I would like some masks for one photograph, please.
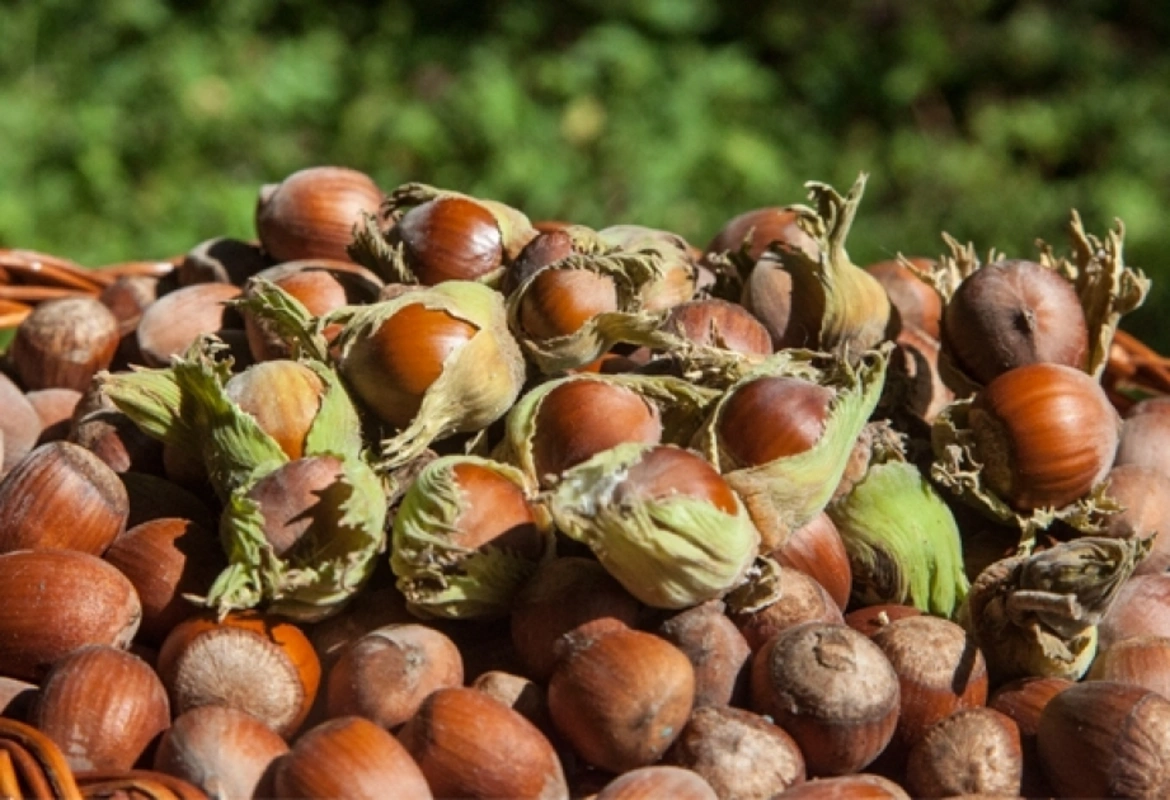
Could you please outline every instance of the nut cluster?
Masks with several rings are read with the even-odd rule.
[[[757,209],[732,217],[703,250],[671,232],[627,223],[603,228],[536,220],[499,201],[411,182],[388,192],[354,169],[312,166],[258,191],[254,241],[213,238],[174,258],[85,268],[57,256],[0,249],[0,325],[13,330],[0,373],[0,796],[718,798],[1170,795],[1170,548],[1160,536],[1170,523],[1170,372],[1156,353],[1117,329],[1120,318],[1143,302],[1150,282],[1122,261],[1122,227],[1098,239],[1072,213],[1070,255],[986,259],[944,235],[948,253],[854,265],[845,246],[866,178],[844,193],[810,182],[809,203]]]

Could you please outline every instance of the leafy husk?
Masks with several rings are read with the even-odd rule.
[[[845,358],[795,349],[780,352],[762,364],[750,369],[717,403],[692,443],[723,475],[740,496],[763,537],[765,553],[782,546],[792,532],[806,524],[826,507],[844,474],[853,446],[874,409],[882,392],[890,346],[863,354],[855,365]],[[728,469],[722,460],[717,432],[720,415],[727,399],[739,385],[760,377],[776,375],[803,378],[834,389],[837,395],[831,400],[823,434],[814,446],[803,452],[754,467]]]
[[[507,323],[520,344],[525,356],[542,374],[555,375],[589,364],[599,358],[616,344],[627,343],[654,348],[670,346],[674,339],[658,335],[658,331],[668,314],[668,310],[646,311],[642,297],[643,288],[651,282],[660,279],[662,274],[661,257],[654,251],[624,252],[623,250],[589,255],[575,254],[545,266],[526,278],[507,298]],[[520,312],[523,298],[535,279],[547,270],[569,270],[573,269],[590,271],[612,277],[617,291],[617,310],[596,314],[580,328],[571,334],[544,339],[533,338],[525,332],[520,322]]]
[[[1102,481],[1079,499],[1061,508],[1044,507],[1027,512],[1017,511],[985,484],[975,439],[968,422],[970,409],[975,399],[970,397],[955,401],[943,408],[931,427],[931,441],[934,457],[930,473],[933,481],[988,517],[1000,523],[1016,527],[1020,530],[1020,552],[1026,553],[1032,550],[1037,533],[1047,529],[1058,520],[1087,535],[1097,534],[1103,531],[1110,515],[1120,511],[1121,507],[1107,492],[1107,481]]]
[[[720,396],[717,391],[696,386],[685,380],[669,376],[650,376],[634,374],[617,374],[579,373],[546,381],[526,392],[509,411],[506,418],[504,437],[497,449],[496,456],[499,460],[517,466],[534,485],[540,483],[534,458],[533,444],[539,411],[544,398],[553,390],[566,383],[582,381],[594,381],[627,388],[658,408],[663,443],[686,444],[701,424],[710,406]]]
[[[248,486],[238,487],[232,494],[221,517],[220,534],[230,565],[218,576],[205,597],[190,598],[225,616],[229,611],[265,606],[268,612],[304,621],[315,621],[336,613],[368,581],[386,544],[387,499],[383,483],[364,460],[357,458],[342,459],[342,472],[338,480],[345,494],[338,523],[327,530],[315,530],[312,542],[302,541],[283,557],[277,555],[263,533],[264,522],[259,505],[247,496]]]
[[[480,198],[415,182],[403,184],[389,194],[377,216],[364,212],[354,227],[354,239],[346,250],[352,259],[389,282],[411,285],[419,284],[419,280],[406,259],[402,243],[396,236],[395,225],[410,210],[427,202],[448,197],[458,197],[480,205],[492,214],[500,231],[503,250],[503,258],[499,267],[477,278],[476,282],[495,287],[510,263],[536,234],[527,216],[517,209],[499,202]]]
[[[807,340],[792,344],[822,351],[839,351],[851,358],[873,348],[886,339],[891,316],[891,306],[885,290],[877,279],[851,262],[845,248],[846,239],[860,203],[868,176],[862,173],[845,197],[824,183],[810,182],[805,184],[816,209],[801,205],[791,207],[797,212],[799,226],[818,243],[819,256],[814,259],[801,248],[785,242],[774,242],[768,249],[792,277],[792,329],[805,331]]]
[[[300,301],[271,281],[258,275],[249,279],[244,295],[230,301],[230,305],[245,310],[263,320],[268,331],[276,335],[287,345],[293,358],[311,359],[322,362],[328,362],[328,343],[317,320]]]
[[[340,353],[338,360],[340,373],[350,379],[348,359],[357,341],[376,332],[383,323],[406,306],[420,304],[429,309],[439,309],[478,328],[472,338],[450,354],[440,375],[423,394],[420,408],[408,426],[381,441],[378,469],[388,472],[419,456],[432,442],[456,433],[473,433],[486,427],[504,415],[515,401],[524,383],[525,364],[519,348],[506,327],[503,298],[499,293],[479,283],[464,281],[451,281],[409,292],[375,304],[347,308],[321,318],[323,323],[343,322],[345,326],[334,342]],[[376,414],[378,409],[359,392],[354,392]]]
[[[1097,651],[1097,625],[1108,610],[1119,589],[1150,550],[1153,539],[1121,539],[1105,537],[1082,537],[1027,556],[1019,555],[993,563],[976,578],[961,615],[963,623],[971,631],[985,657],[994,683],[1019,677],[1034,676],[1080,679],[1089,667]]]
[[[527,493],[532,492],[532,484],[519,469],[485,458],[461,455],[441,457],[429,463],[420,473],[407,491],[395,516],[391,536],[391,566],[410,611],[422,617],[458,618],[485,618],[505,616],[510,610],[513,599],[543,559],[554,555],[555,540],[547,524],[540,530],[547,540],[542,559],[536,560],[491,543],[472,549],[457,544],[452,538],[458,531],[456,524],[465,504],[452,469],[459,464],[470,463],[489,469],[513,482]]]
[[[642,307],[647,310],[656,311],[666,309],[691,299],[694,295],[697,281],[697,267],[685,239],[671,232],[639,225],[622,224],[606,227],[596,232],[597,239],[611,246],[616,252],[635,253],[655,253],[658,257],[658,275],[641,285],[639,292]]]
[[[224,387],[233,374],[227,346],[211,335],[198,338],[183,356],[175,356],[170,367],[102,375],[102,386],[116,406],[147,434],[167,443],[199,453],[213,487],[224,501],[240,486],[247,486],[288,460],[278,443],[228,396]],[[321,404],[304,441],[304,455],[330,454],[345,458],[358,458],[362,452],[361,424],[355,408],[337,374],[325,363],[313,360],[300,360],[322,380]]]
[[[559,531],[573,539],[587,544],[607,570],[636,598],[655,608],[680,609],[723,596],[746,581],[759,550],[759,534],[743,506],[737,502],[736,514],[728,514],[709,503],[679,494],[654,500],[636,499],[621,490],[630,470],[653,446],[625,443],[605,451],[565,472],[556,487],[538,496]]]
[[[845,495],[831,502],[826,510],[843,539],[854,577],[853,596],[863,604],[893,603],[911,605],[929,614],[951,618],[966,595],[969,584],[965,573],[959,528],[951,511],[920,471],[907,460],[896,439],[876,437],[867,470]]]

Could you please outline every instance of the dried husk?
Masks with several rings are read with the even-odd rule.
[[[975,579],[959,620],[970,630],[985,657],[994,683],[1026,676],[1053,677],[1079,680],[1088,669],[1097,651],[1097,626],[1122,586],[1148,552],[1153,539],[1115,539],[1104,537],[1080,537],[1031,555],[1019,555],[993,563]]]
[[[653,500],[624,498],[619,490],[629,471],[652,446],[637,444],[624,444],[604,451],[565,472],[559,485],[537,497],[560,532],[588,545],[607,570],[634,596],[652,608],[681,609],[720,597],[745,582],[758,553],[760,537],[745,508],[738,501],[736,514],[728,514],[710,503],[680,494]]]
[[[889,349],[889,345],[862,355],[856,365],[843,358],[796,349],[783,351],[757,367],[751,368],[715,405],[707,421],[696,436],[693,446],[715,465],[740,496],[763,538],[763,549],[769,553],[782,546],[792,532],[806,524],[824,509],[832,497],[846,469],[853,446],[877,404],[883,389]],[[831,401],[823,435],[809,450],[757,466],[726,471],[721,461],[717,425],[724,401],[738,385],[762,376],[775,375],[804,378],[834,389],[837,394]]]
[[[1057,256],[1050,245],[1042,241],[1037,242],[1040,252],[1038,263],[1060,275],[1073,284],[1085,316],[1089,335],[1089,355],[1086,372],[1100,379],[1108,363],[1110,350],[1121,317],[1141,306],[1147,297],[1151,283],[1142,271],[1126,265],[1123,258],[1124,226],[1119,219],[1103,240],[1087,232],[1077,211],[1072,210],[1068,227],[1072,251],[1071,259]],[[903,257],[899,259],[902,264],[935,288],[945,305],[949,303],[963,280],[984,266],[1001,260],[1002,256],[992,249],[985,262],[980,262],[972,244],[963,245],[945,233],[943,238],[950,251],[936,260],[927,272]],[[939,371],[945,383],[962,398],[980,389],[980,382],[959,368],[944,343],[939,355]]]
[[[697,278],[697,267],[686,241],[672,232],[636,225],[625,224],[610,226],[597,231],[598,240],[619,252],[637,253],[642,252],[658,254],[659,276],[641,285],[640,292],[642,307],[652,311],[667,309],[691,299],[695,293]]]
[[[553,557],[556,541],[547,523],[539,529],[545,540],[544,552],[537,560],[491,543],[472,549],[460,545],[451,538],[464,503],[453,468],[461,464],[474,464],[503,476],[531,495],[535,485],[524,473],[514,467],[490,459],[461,455],[438,458],[424,467],[405,494],[394,519],[391,537],[391,566],[409,610],[420,616],[446,618],[483,618],[504,616],[510,611],[512,600],[544,558]]]
[[[826,183],[810,182],[805,184],[817,210],[804,206],[792,206],[798,214],[798,225],[818,244],[819,256],[814,259],[802,248],[783,242],[773,243],[769,250],[792,277],[792,329],[806,331],[807,341],[792,344],[824,351],[839,351],[853,358],[887,339],[891,316],[891,306],[884,288],[872,275],[851,262],[845,248],[845,242],[865,188],[867,176],[862,173],[844,198]]]

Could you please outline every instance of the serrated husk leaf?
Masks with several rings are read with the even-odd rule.
[[[639,287],[640,305],[646,310],[655,311],[666,309],[691,299],[694,295],[698,274],[696,265],[685,239],[671,232],[639,225],[623,224],[606,227],[596,232],[598,239],[618,252],[635,253],[655,253],[658,257],[658,273]]]
[[[652,446],[625,443],[602,453],[565,472],[559,485],[540,496],[557,528],[569,537],[587,544],[607,570],[634,596],[651,607],[670,609],[683,608],[723,596],[744,582],[759,550],[759,534],[743,506],[737,502],[737,514],[728,514],[709,503],[679,494],[655,500],[633,499],[619,490],[629,471]]]
[[[1024,676],[1058,677],[1078,681],[1088,669],[1097,650],[1097,626],[1116,596],[1119,589],[1150,550],[1152,539],[1081,538],[1061,543],[1033,555],[1008,558],[991,564],[975,579],[962,614],[963,621],[976,639],[996,683]]]
[[[338,479],[349,492],[341,505],[343,513],[330,530],[317,530],[311,543],[300,542],[284,558],[277,556],[263,532],[263,518],[258,504],[247,496],[248,486],[239,487],[230,498],[221,517],[220,536],[230,563],[212,585],[207,596],[196,600],[224,615],[231,611],[262,606],[269,612],[305,621],[319,620],[336,612],[367,582],[386,543],[386,495],[380,479],[363,460],[342,459],[342,473]]]
[[[473,456],[445,456],[432,461],[422,470],[406,493],[395,516],[391,536],[391,567],[411,611],[423,617],[460,618],[499,617],[508,614],[514,597],[538,566],[539,561],[490,543],[473,550],[462,546],[455,540],[460,533],[456,524],[466,502],[462,496],[452,468],[460,464],[470,463],[489,469],[513,482],[527,493],[532,486],[519,469],[491,460]],[[545,526],[541,531],[547,541],[542,558],[553,555],[555,541],[551,531]]]
[[[199,435],[184,415],[182,394],[172,368],[149,368],[132,366],[128,371],[112,373],[105,370],[96,376],[102,392],[140,429],[151,437],[187,452],[199,452]]]
[[[849,556],[854,578],[854,596],[864,604],[893,603],[912,605],[926,613],[950,618],[967,594],[968,582],[964,569],[960,532],[951,511],[916,467],[902,460],[893,459],[880,463],[872,463],[865,475],[845,496],[830,504],[826,510],[840,533]]]
[[[819,244],[819,256],[814,260],[801,248],[785,243],[775,243],[769,248],[792,277],[792,311],[795,328],[805,330],[809,339],[801,345],[817,350],[836,351],[853,356],[875,347],[885,339],[891,315],[891,306],[885,290],[877,279],[851,262],[845,248],[846,239],[864,192],[867,175],[862,173],[844,198],[827,184],[815,182],[805,183],[811,198],[816,204],[816,210],[803,206],[793,206],[799,215],[797,224]]]
[[[504,438],[497,450],[497,459],[519,467],[534,484],[539,482],[533,452],[533,447],[538,415],[543,399],[554,389],[569,382],[592,381],[623,387],[639,395],[658,409],[664,443],[687,444],[702,423],[709,407],[720,396],[717,391],[696,386],[684,380],[669,376],[649,376],[633,374],[611,374],[581,373],[543,382],[524,394],[509,411],[506,418]]]
[[[353,239],[347,247],[347,253],[352,260],[370,270],[387,282],[405,285],[416,285],[420,282],[407,265],[402,244],[398,242],[393,244],[388,241],[378,217],[367,212],[362,212],[361,216],[354,226]]]
[[[248,282],[242,296],[229,303],[234,306],[246,310],[265,321],[271,331],[287,344],[293,357],[302,357],[324,362],[328,360],[328,344],[315,318],[301,302],[276,284],[260,276],[253,276]]]
[[[1058,520],[1085,534],[1091,535],[1102,532],[1110,515],[1120,510],[1120,505],[1107,494],[1107,481],[1103,481],[1073,503],[1061,508],[1039,508],[1028,513],[1018,512],[984,483],[975,440],[968,423],[969,411],[975,398],[964,398],[953,402],[942,409],[931,427],[931,441],[934,457],[931,467],[931,479],[963,501],[997,522],[1017,527],[1021,531],[1020,548],[1022,553],[1030,552],[1038,532],[1045,530]]]
[[[483,429],[504,415],[515,401],[523,385],[525,366],[519,347],[506,328],[503,295],[482,284],[465,281],[448,281],[371,305],[344,309],[325,318],[329,321],[341,321],[346,324],[335,342],[340,351],[339,368],[342,375],[346,376],[348,355],[358,338],[370,335],[392,316],[406,306],[420,304],[430,309],[440,309],[475,326],[478,330],[468,341],[449,355],[438,378],[428,388],[423,396],[419,410],[409,425],[381,442],[381,470],[387,472],[416,458],[434,441],[455,433],[471,433]]]
[[[799,350],[784,351],[750,372],[732,387],[716,405],[694,442],[697,449],[723,473],[724,477],[740,496],[764,539],[764,549],[770,553],[782,545],[793,531],[803,526],[825,508],[842,478],[854,444],[877,404],[883,388],[889,347],[862,355],[856,366],[845,359]],[[725,470],[720,454],[717,425],[725,401],[739,384],[770,374],[804,378],[835,389],[837,395],[831,400],[823,434],[814,446],[804,452],[753,467]]]
[[[660,256],[652,252],[610,252],[591,255],[572,255],[537,270],[508,296],[507,307],[508,324],[527,358],[545,375],[554,375],[583,366],[599,358],[616,344],[627,343],[655,348],[668,347],[673,340],[657,334],[668,313],[667,310],[651,311],[644,310],[641,295],[642,287],[661,276]],[[614,281],[617,293],[617,310],[595,315],[573,334],[540,340],[528,336],[520,323],[521,303],[532,282],[547,270],[565,270],[570,269],[587,270],[610,276]]]

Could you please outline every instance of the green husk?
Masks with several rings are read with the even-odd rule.
[[[343,309],[322,319],[323,324],[341,321],[346,324],[334,343],[339,349],[339,370],[359,398],[374,414],[387,418],[386,412],[378,413],[376,376],[369,373],[371,365],[355,357],[355,348],[402,308],[418,304],[445,312],[478,328],[476,334],[449,355],[440,375],[423,394],[420,408],[408,426],[382,440],[379,469],[387,473],[417,457],[433,442],[451,434],[477,432],[503,416],[514,403],[523,385],[525,366],[521,352],[506,328],[503,296],[483,284],[465,281],[451,281],[414,291],[374,304]]]
[[[984,484],[982,473],[983,465],[968,421],[969,411],[975,399],[970,397],[954,401],[942,409],[931,427],[931,440],[934,458],[931,468],[931,480],[987,516],[1001,523],[1017,527],[1020,531],[1020,553],[1031,552],[1037,533],[1046,529],[1059,520],[1084,534],[1090,535],[1102,532],[1110,516],[1122,508],[1107,492],[1107,481],[1103,481],[1078,500],[1062,508],[1039,508],[1027,513],[1017,511]]]
[[[508,324],[528,360],[545,375],[555,375],[586,365],[600,357],[619,342],[652,347],[667,347],[674,339],[656,335],[668,313],[666,309],[646,311],[641,294],[645,286],[662,278],[661,256],[652,251],[627,252],[612,251],[607,253],[569,256],[539,269],[529,276],[508,296],[507,309]],[[520,323],[520,311],[523,298],[535,279],[547,270],[574,270],[590,270],[613,278],[617,293],[617,311],[598,313],[572,334],[539,340],[527,335]]]
[[[223,357],[229,348],[214,337],[202,336],[194,342],[185,355],[173,357],[171,367],[160,370],[146,370],[102,375],[104,389],[116,406],[144,431],[172,445],[188,447],[200,454],[210,480],[220,497],[226,499],[237,487],[246,485],[289,460],[276,441],[259,427],[258,423],[227,397],[222,385],[231,377],[232,360]]]
[[[221,617],[234,610],[265,606],[268,612],[304,621],[315,621],[336,613],[371,577],[379,555],[385,550],[387,501],[382,481],[361,458],[342,459],[341,489],[348,492],[341,504],[342,515],[331,529],[316,531],[312,542],[300,542],[284,557],[278,557],[263,534],[263,519],[258,504],[247,496],[248,486],[239,486],[231,495],[221,518],[220,534],[229,563],[210,588],[206,597],[193,597],[195,601],[215,609]]]
[[[1104,537],[1084,537],[1061,543],[1030,556],[1016,556],[993,563],[976,578],[961,616],[985,656],[994,683],[1027,676],[1055,677],[1078,680],[1086,673],[1097,651],[1097,625],[1108,610],[1120,588],[1151,549],[1153,539],[1120,539]]]
[[[759,534],[742,504],[737,502],[737,513],[728,514],[707,502],[680,494],[654,500],[633,497],[624,487],[630,470],[653,446],[625,443],[601,453],[564,473],[559,485],[539,497],[560,532],[589,546],[602,564],[632,595],[653,608],[681,609],[723,596],[745,582],[759,550]]]
[[[723,473],[724,477],[740,496],[763,537],[765,552],[771,552],[784,544],[791,532],[806,524],[826,507],[844,474],[853,446],[874,409],[882,392],[890,345],[863,354],[855,366],[844,358],[798,350],[783,351],[748,373],[730,389],[716,405],[694,441],[694,446]],[[717,425],[722,408],[737,386],[759,377],[774,375],[804,378],[834,389],[837,395],[831,400],[824,432],[816,444],[804,452],[753,467],[728,470],[722,462],[717,432]]]
[[[496,454],[498,460],[518,466],[535,485],[544,483],[536,473],[533,448],[538,415],[543,399],[556,388],[570,382],[593,381],[629,389],[657,408],[662,426],[663,443],[687,444],[701,423],[710,406],[720,396],[717,391],[696,386],[684,380],[668,376],[651,376],[632,374],[609,375],[592,373],[580,373],[543,382],[524,394],[509,411],[505,421],[505,434]]]
[[[169,368],[102,375],[102,386],[116,406],[146,433],[169,444],[199,453],[213,487],[225,501],[238,487],[247,486],[288,460],[278,443],[228,396],[224,386],[232,376],[232,360],[224,357],[228,347],[212,336],[200,337],[183,356],[174,358]],[[331,454],[346,458],[359,458],[363,448],[360,419],[337,374],[326,363],[310,360],[300,361],[322,380],[321,404],[306,436],[303,455]]]
[[[394,518],[390,564],[410,610],[421,617],[460,618],[501,617],[509,612],[513,599],[543,559],[553,555],[555,540],[547,525],[540,530],[547,543],[541,559],[536,560],[491,543],[472,549],[459,545],[454,538],[460,533],[456,523],[466,504],[453,471],[459,464],[473,464],[489,469],[511,481],[528,493],[532,486],[519,469],[487,459],[473,456],[445,456],[430,462],[419,474],[406,493]]]
[[[839,531],[849,556],[854,579],[853,596],[863,604],[894,603],[911,605],[929,614],[951,618],[965,597],[969,586],[964,567],[960,531],[951,511],[915,466],[907,462],[899,448],[875,448],[867,471],[844,496],[829,504],[826,510]]]

